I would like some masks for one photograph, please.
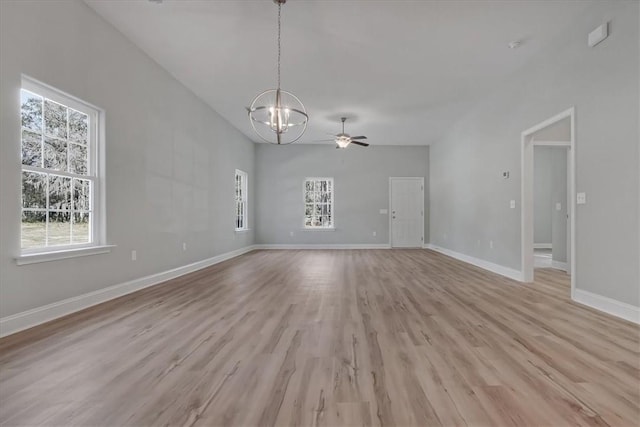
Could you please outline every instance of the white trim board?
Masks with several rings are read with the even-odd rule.
[[[535,248],[533,249],[552,249],[552,243],[534,243],[533,247]]]
[[[0,318],[0,337],[8,336],[15,333],[56,319],[85,309],[93,306],[178,277],[199,270],[244,254],[254,250],[254,246],[248,246],[243,248],[222,254],[214,257],[176,268],[98,290],[49,304],[9,316]]]
[[[640,307],[638,307],[609,298],[580,289],[574,289],[572,300],[576,302],[590,307],[614,316],[624,319],[637,324],[640,324]]]
[[[254,245],[254,249],[273,250],[334,250],[332,249],[341,250],[373,249],[390,249],[390,245],[385,243],[386,244],[258,244]]]
[[[428,243],[424,248],[433,250],[459,260],[476,266],[486,270],[506,277],[518,281],[523,281],[522,272],[518,270],[513,269],[497,264],[484,260],[443,248]]]

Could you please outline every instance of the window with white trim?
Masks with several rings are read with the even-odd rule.
[[[247,173],[236,169],[235,174],[235,196],[236,218],[236,223],[235,230],[237,231],[248,230],[247,206],[248,198],[248,177]]]
[[[334,228],[333,203],[334,199],[333,188],[333,178],[329,177],[313,178],[305,178],[304,189],[304,204],[305,208],[304,227],[311,229]]]
[[[101,186],[98,180],[98,129],[99,111],[85,103],[49,87],[24,77],[20,94],[21,101],[22,205],[21,234],[21,249],[24,254],[95,246],[100,244],[99,224],[98,193]]]

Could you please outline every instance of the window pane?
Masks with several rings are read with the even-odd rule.
[[[313,215],[313,206],[312,204],[309,204],[305,205],[305,215],[307,216],[309,216]]]
[[[22,126],[30,130],[40,133],[42,132],[42,106],[43,98],[25,90],[21,90],[21,108]]]
[[[72,243],[77,244],[90,242],[90,214],[88,211],[83,213],[74,213],[72,236]]]
[[[306,185],[306,191],[308,192],[312,192],[314,189],[314,182],[312,181],[306,181],[305,187]]]
[[[62,210],[71,210],[71,179],[72,178],[54,175],[49,175],[49,209]]]
[[[71,214],[68,212],[49,212],[48,242],[48,246],[57,245],[67,245],[71,243]]]
[[[44,168],[62,171],[67,171],[67,143],[66,141],[50,138],[45,138],[44,147]]]
[[[27,130],[23,130],[22,135],[22,164],[32,166],[42,167],[42,142],[41,135]]]
[[[44,103],[45,135],[65,139],[67,138],[67,107],[49,100],[45,99]]]
[[[46,213],[43,211],[22,211],[21,236],[21,248],[25,249],[41,247],[44,247],[46,243]]]
[[[22,208],[35,208],[46,209],[46,184],[47,182],[45,174],[30,172],[22,172]]]
[[[85,114],[69,108],[69,139],[76,142],[87,144],[88,140],[88,116]]]
[[[88,160],[87,155],[87,146],[73,143],[69,143],[69,172],[83,175],[87,175],[87,164]]]
[[[305,216],[305,226],[312,226],[312,217],[310,216]]]
[[[77,179],[73,179],[73,210],[84,211],[91,210],[91,206],[90,189],[91,183],[89,180]]]
[[[313,193],[314,192],[306,192],[305,195],[305,203],[312,203],[314,202]]]

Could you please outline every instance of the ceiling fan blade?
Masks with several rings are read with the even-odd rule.
[[[358,141],[351,140],[351,144],[354,144],[359,145],[364,147],[368,147],[369,145],[370,144]]]
[[[350,138],[353,140],[356,139],[367,139],[367,137],[365,136],[354,136]]]

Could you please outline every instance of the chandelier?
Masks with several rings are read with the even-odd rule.
[[[277,44],[278,48],[277,59],[277,89],[270,89],[263,92],[254,99],[248,109],[248,113],[252,127],[259,137],[269,143],[281,145],[290,144],[298,140],[305,132],[309,120],[304,105],[294,94],[280,89],[281,36],[281,7],[287,0],[273,0],[278,6],[278,29]]]

